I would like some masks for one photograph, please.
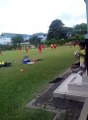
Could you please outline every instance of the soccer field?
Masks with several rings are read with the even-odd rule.
[[[2,52],[2,56],[0,56],[0,61],[4,61],[11,62],[12,64],[12,66],[7,68],[0,68],[0,120],[52,120],[53,118],[53,114],[42,110],[36,110],[26,109],[25,106],[30,100],[32,100],[39,91],[47,86],[49,81],[53,79],[57,76],[61,74],[69,68],[72,63],[76,61],[76,59],[73,53],[74,51],[78,49],[78,47],[71,47],[73,48],[67,47],[59,47],[55,50],[51,50],[50,48],[45,48],[42,53],[43,54],[39,54],[37,49],[30,49],[28,55],[25,51],[21,51],[21,52],[16,50],[14,51],[8,51]],[[32,59],[38,58],[43,60],[41,61],[39,61],[34,64],[30,65],[26,65],[22,63],[22,58],[23,60],[24,55],[27,55]]]

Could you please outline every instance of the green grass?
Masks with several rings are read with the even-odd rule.
[[[29,54],[30,58],[41,58],[44,60],[32,65],[24,65],[21,61],[24,55],[26,54],[25,51],[19,52],[21,51],[9,51],[3,52],[3,54],[4,55],[0,56],[0,61],[11,61],[12,63],[12,67],[6,68],[0,68],[0,120],[52,120],[54,115],[51,113],[41,110],[36,110],[26,109],[25,106],[29,101],[33,99],[39,91],[43,89],[47,86],[49,81],[53,79],[57,76],[61,74],[68,69],[71,64],[76,60],[73,54],[74,51],[79,48],[60,47],[55,50],[51,50],[50,48],[45,49],[42,54],[39,54],[37,50],[35,49],[33,49],[29,50]],[[23,69],[23,72],[20,72],[20,69]]]

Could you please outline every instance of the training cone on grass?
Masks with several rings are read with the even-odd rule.
[[[23,72],[23,69],[20,69],[20,72]]]

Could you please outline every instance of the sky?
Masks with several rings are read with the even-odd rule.
[[[30,34],[30,35],[35,33],[44,32],[42,33],[47,33],[50,25],[52,21],[56,19],[60,19],[67,27],[72,27],[76,25],[76,24],[85,23],[86,23],[86,5],[84,1],[85,0],[0,0],[0,34],[4,32],[16,33],[25,34]]]

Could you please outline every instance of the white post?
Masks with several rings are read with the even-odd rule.
[[[86,9],[87,21],[87,34],[88,32],[88,0],[85,0],[86,4]]]
[[[86,63],[87,75],[88,77],[88,0],[84,0],[86,4],[86,10],[87,22],[87,34],[85,36],[86,50]]]

